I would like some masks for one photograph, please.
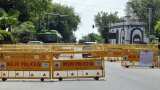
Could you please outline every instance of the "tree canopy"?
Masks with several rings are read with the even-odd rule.
[[[158,37],[160,42],[160,19],[159,22],[158,20],[154,28],[156,33],[156,37]]]
[[[129,13],[129,15],[137,17],[141,19],[145,22],[148,23],[149,7],[152,11],[152,29],[154,29],[154,27],[156,24],[157,20],[159,20],[160,18],[160,0],[129,0],[127,4],[127,8],[126,11],[128,15]]]
[[[15,41],[25,43],[32,40],[35,40],[36,36],[35,37],[36,33],[35,27],[32,22],[28,21],[29,22],[25,22],[14,28],[12,33],[13,37],[14,35]]]
[[[75,14],[74,9],[70,7],[61,5],[59,4],[54,4],[53,8],[51,12],[51,16],[50,14],[49,17],[49,22],[48,20],[49,27],[48,25],[49,29],[53,29],[58,30],[59,34],[60,32],[62,36],[62,40],[65,42],[67,42],[72,41],[72,40],[74,37],[73,32],[75,32],[77,30],[78,26],[78,25],[80,22],[80,18],[79,16]],[[53,14],[57,14],[57,13],[61,15],[52,15]]]
[[[29,33],[30,34],[35,36],[31,39],[35,39],[36,39],[35,32],[36,30],[36,33],[40,33],[43,31],[56,30],[61,34],[63,38],[61,39],[65,42],[71,42],[75,40],[75,35],[74,37],[73,32],[77,30],[78,24],[80,23],[80,19],[78,15],[75,13],[73,8],[71,7],[66,6],[58,4],[52,3],[52,0],[0,0],[0,28],[3,30],[7,30],[5,29],[9,28],[13,30],[11,34],[13,34],[13,36],[17,42],[25,42],[29,40],[31,40]],[[50,14],[59,14],[59,16],[54,15],[54,16]],[[61,15],[65,15],[68,17],[61,17]],[[28,34],[29,35],[23,35],[24,33]],[[30,27],[34,27],[35,28],[30,28]]]
[[[98,30],[99,32],[105,40],[105,43],[108,43],[108,35],[106,34],[108,34],[111,23],[114,23],[120,20],[117,14],[119,13],[116,12],[114,13],[100,12],[95,16],[95,24],[97,28],[98,26]]]
[[[15,42],[11,33],[9,32],[3,31],[5,30],[0,30],[0,44],[8,44],[15,43]]]
[[[82,37],[83,38],[79,40],[80,43],[87,42],[94,42],[103,43],[104,41],[102,37],[100,37],[102,36],[94,33],[91,33],[87,35]]]

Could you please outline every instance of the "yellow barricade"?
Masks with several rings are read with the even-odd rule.
[[[86,75],[77,76],[76,78],[89,78],[93,77],[97,80],[101,77],[105,76],[103,72],[104,68],[104,64],[102,67],[103,61],[103,57],[101,54],[105,53],[104,52],[102,45],[91,45],[87,46],[81,45],[57,45],[59,44],[54,45],[50,44],[42,45],[38,45],[18,44],[20,45],[15,44],[13,45],[0,45],[0,77],[4,82],[8,79],[41,79],[42,82],[45,79],[54,79],[57,77],[54,75],[57,71],[57,67],[54,67],[55,63],[59,63],[64,66],[62,67],[64,68],[59,68],[58,70],[62,71],[66,70],[66,71],[70,70],[72,73],[73,69],[75,71],[81,72],[78,70],[82,70],[84,71]],[[93,58],[85,58],[81,57],[83,53],[91,54]],[[58,59],[62,56],[70,56],[67,60],[63,58],[62,59],[57,61],[56,58]],[[70,77],[68,75],[67,78],[75,78],[74,75]],[[82,58],[80,59],[76,59],[76,57]],[[72,64],[74,65],[72,68]],[[63,77],[61,78],[65,78],[67,77]],[[99,59],[96,58],[101,58]],[[81,74],[76,74],[79,75]]]
[[[154,44],[140,45],[141,44],[125,45],[118,45],[100,44],[88,45],[68,44],[64,44],[59,43],[55,44],[34,45],[24,44],[20,44],[4,45],[0,45],[0,78],[4,81],[7,79],[36,79],[34,78],[41,79],[42,82],[45,79],[57,79],[61,80],[64,78],[94,78],[97,80],[101,77],[105,77],[104,66],[104,57],[110,58],[113,59],[122,60],[122,66],[137,66],[137,65],[146,63],[144,58],[148,58],[143,55],[144,53],[147,56],[152,54],[152,56],[148,56],[152,59],[150,66],[157,67],[159,66],[158,53],[158,45]],[[148,51],[151,54],[147,54]]]
[[[154,68],[152,67],[156,67],[155,64],[156,63],[158,54],[156,50],[150,49],[129,49],[127,54],[125,54],[124,59],[122,62],[122,66],[128,67],[131,66],[143,66],[144,67],[145,66],[150,67]]]
[[[60,79],[58,80],[69,78],[93,78],[97,80],[102,77],[104,77],[105,73],[104,66],[104,61],[100,59],[92,58],[94,59],[85,59],[69,60],[54,60],[53,69],[53,74],[52,74],[54,79]]]

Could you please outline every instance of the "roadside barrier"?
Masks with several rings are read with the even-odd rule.
[[[129,67],[133,67],[137,66],[144,67],[160,67],[160,62],[158,45],[154,44],[148,45],[119,45],[99,44],[89,45],[67,44],[47,44],[41,45],[21,44],[13,44],[9,45],[0,45],[0,77],[2,81],[6,81],[8,79],[41,79],[39,80],[43,81],[46,79],[57,79],[61,81],[61,80],[65,79],[86,78],[93,78],[96,80],[98,80],[105,77],[105,63],[104,65],[105,60],[121,61],[121,65],[128,68]]]
[[[104,69],[104,62],[102,54],[104,53],[103,49],[101,49],[101,46],[92,46],[76,45],[78,46],[72,45],[28,45],[22,44],[18,45],[14,44],[16,45],[0,45],[0,77],[2,81],[6,81],[8,79],[41,79],[39,80],[43,81],[46,79],[58,79],[60,80],[70,78],[70,79],[79,78],[94,78],[95,80],[99,80],[99,78],[103,78],[105,76]],[[91,57],[83,58],[82,55],[82,54],[86,53],[92,56]],[[66,76],[62,74],[66,74],[68,76]]]
[[[59,79],[61,81],[62,79],[83,78],[94,78],[96,80],[100,80],[98,79],[105,76],[104,67],[104,60],[98,59],[92,58],[94,59],[85,59],[69,60],[54,60],[53,68],[53,72],[52,76],[53,75],[52,77],[55,79]]]

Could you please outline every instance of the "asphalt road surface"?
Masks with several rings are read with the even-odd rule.
[[[113,63],[107,62],[106,67],[106,76],[105,80],[96,81],[92,80],[84,80],[86,79],[78,80],[69,80],[60,82],[58,81],[52,81],[40,82],[39,80],[35,81],[29,81],[15,80],[11,80],[4,82],[0,82],[0,90],[160,90],[160,70],[158,69],[154,69],[138,68],[126,69],[121,67],[119,63]]]

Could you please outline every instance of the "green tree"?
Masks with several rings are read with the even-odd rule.
[[[18,12],[17,12],[13,10],[8,13],[7,13],[2,9],[0,7],[0,27],[2,30],[6,30],[6,28],[9,28],[10,30],[13,28],[10,28],[18,23],[17,16],[18,18]]]
[[[104,42],[103,38],[99,35],[94,33],[91,33],[87,35],[82,37],[83,38],[79,40],[80,43],[87,42],[94,42],[103,43]]]
[[[157,22],[154,28],[155,28],[156,36],[157,37],[159,38],[159,42],[160,40],[160,21],[157,21]]]
[[[147,23],[148,21],[149,8],[153,9],[152,10],[152,29],[154,29],[154,27],[156,24],[157,20],[159,20],[160,18],[160,0],[129,0],[127,4],[127,8],[126,10],[127,14],[131,15],[132,16],[137,17],[141,19],[145,22]],[[148,28],[148,27],[149,26],[145,27]]]
[[[18,19],[18,20],[23,22],[28,20],[29,18],[29,13],[27,7],[26,0],[0,0],[0,8],[4,9],[8,14],[11,10],[16,10],[20,12]]]
[[[37,37],[35,37],[36,32],[35,27],[32,22],[28,22],[30,21],[26,22],[25,22],[14,28],[12,33],[14,37],[16,42],[26,43],[27,42],[31,40],[33,40]]]
[[[7,14],[4,9],[0,8],[0,17],[7,16]]]
[[[51,12],[53,6],[52,1],[53,0],[26,0],[28,9],[29,11],[30,18],[28,19],[34,23],[37,29],[41,29],[40,28],[39,24],[45,22],[45,18],[47,14],[47,13]]]
[[[52,0],[0,0],[0,8],[2,8],[2,10],[0,10],[0,20],[1,24],[0,27],[3,29],[5,29],[9,27],[13,27],[15,31],[15,33],[11,32],[14,34],[16,33],[20,36],[17,41],[21,40],[19,41],[22,42],[20,37],[22,37],[19,35],[23,33],[21,32],[25,32],[27,31],[23,29],[29,26],[27,26],[27,25],[22,28],[22,25],[26,22],[32,22],[33,25],[37,31],[37,33],[41,30],[51,30],[55,29],[61,34],[63,38],[62,39],[64,42],[75,41],[75,37],[73,33],[74,30],[75,32],[80,21],[80,19],[78,15],[76,15],[73,8],[58,4],[54,4],[53,5]],[[51,14],[48,18],[46,17],[48,13],[57,13],[67,15],[67,17],[61,18],[60,18],[56,16],[51,16]],[[26,38],[28,39],[25,39],[25,42],[30,39]],[[50,27],[48,28],[44,28],[48,26]],[[22,30],[18,30],[18,29],[22,29]],[[18,34],[19,31],[20,34]],[[18,38],[16,37],[15,37],[16,39]],[[48,20],[50,21],[47,21]]]
[[[3,35],[2,34],[1,32],[0,37],[0,41],[1,43],[4,39]]]
[[[0,30],[0,44],[9,44],[14,43],[14,40],[12,34],[9,32],[3,31],[5,30]]]
[[[110,27],[111,23],[114,23],[120,20],[117,14],[119,14],[117,12],[108,14],[107,12],[102,12],[104,11],[100,12],[95,16],[95,24],[97,28],[98,26],[98,30],[100,34],[101,34],[105,41],[105,43],[108,43],[108,38],[109,38],[107,34],[108,34]]]
[[[74,9],[70,7],[61,5],[59,4],[53,4],[52,10],[51,14],[60,14],[58,15],[49,15],[49,26],[48,24],[50,30],[54,29],[58,31],[62,36],[62,40],[65,42],[70,42],[75,41],[75,38],[73,32],[75,32],[77,30],[78,26],[78,25],[80,22],[80,18],[79,16],[75,14]]]
[[[11,11],[9,10],[16,10],[20,12],[20,14],[18,18],[19,21],[24,22],[30,20],[35,20],[35,18],[39,17],[39,15],[41,16],[49,10],[52,4],[52,0],[0,0],[0,8],[3,8],[7,13]]]

